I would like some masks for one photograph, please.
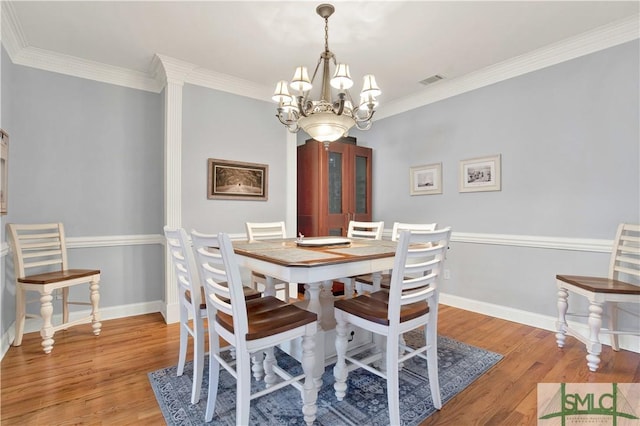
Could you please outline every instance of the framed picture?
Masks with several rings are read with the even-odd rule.
[[[207,195],[207,199],[231,199],[254,200],[267,200],[268,196],[268,165],[216,159],[209,158],[208,161],[208,172]]]
[[[8,188],[8,145],[9,137],[7,133],[0,128],[0,147],[1,151],[0,158],[0,177],[1,181],[0,188],[0,215],[7,215]]]
[[[442,163],[436,163],[434,164],[410,167],[410,195],[415,195],[442,194]]]
[[[501,191],[501,155],[492,156],[469,159],[460,161],[459,192]]]

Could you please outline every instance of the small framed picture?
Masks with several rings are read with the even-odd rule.
[[[493,155],[495,156],[482,157],[464,160],[460,161],[459,192],[501,191],[501,155]]]
[[[208,161],[207,199],[214,199],[260,200],[265,201],[268,197],[268,165],[262,164],[223,160],[210,158]]]
[[[424,165],[420,166],[410,167],[410,195],[421,195],[442,194],[442,163],[436,163],[434,164]]]

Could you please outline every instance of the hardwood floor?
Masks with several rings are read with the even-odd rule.
[[[80,326],[56,333],[54,350],[49,356],[42,353],[39,333],[25,334],[22,347],[11,347],[0,364],[1,395],[1,425],[137,424],[162,425],[164,421],[148,380],[147,373],[177,363],[179,329],[177,324],[166,325],[159,313],[102,322],[102,334],[98,338],[91,335],[90,326]],[[640,355],[629,351],[614,352],[607,346],[603,351],[599,373],[590,373],[586,366],[584,346],[570,336],[563,350],[556,348],[554,333],[442,305],[439,320],[439,334],[503,354],[503,360],[425,421],[422,425],[536,425],[536,387],[538,382],[640,382]]]

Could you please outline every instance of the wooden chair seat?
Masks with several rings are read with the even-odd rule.
[[[609,278],[586,276],[556,275],[556,279],[594,293],[609,293],[613,294],[617,293],[621,294],[640,295],[640,286],[634,285],[621,281]]]
[[[381,291],[368,294],[362,295],[349,299],[335,300],[334,307],[341,310],[369,321],[384,325],[389,325],[388,313],[389,307],[389,293],[385,291]],[[424,301],[411,304],[402,305],[400,311],[400,323],[405,322],[419,317],[429,312],[429,305]]]
[[[18,278],[18,282],[29,284],[49,284],[81,278],[89,277],[95,275],[99,275],[102,271],[93,269],[72,269],[68,270],[56,271],[31,275],[22,278]]]
[[[262,297],[262,293],[254,289],[247,286],[243,286],[243,290],[244,294],[246,300],[256,299]],[[201,300],[203,301],[200,305],[200,309],[206,310],[206,300],[205,291],[204,287],[201,287]],[[191,304],[191,294],[189,290],[185,290],[185,297]],[[224,300],[227,302],[229,300]]]
[[[373,274],[366,274],[362,275],[358,275],[356,278],[357,281],[368,286],[373,287],[374,283]],[[386,289],[390,288],[391,274],[387,273],[383,273],[381,276],[381,288],[386,288]]]
[[[317,320],[317,315],[308,311],[302,310],[293,305],[288,304],[278,298],[271,296],[267,296],[259,299],[252,300],[248,300],[246,304],[248,320],[248,331],[246,335],[246,340],[254,340],[282,333],[313,322]],[[234,331],[232,316],[219,311],[216,316],[217,321],[226,329],[233,334]]]

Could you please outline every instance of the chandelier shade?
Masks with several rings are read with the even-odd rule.
[[[283,80],[277,83],[272,99],[278,104],[276,116],[287,129],[294,133],[302,129],[313,138],[324,143],[327,149],[330,143],[348,135],[349,130],[355,126],[358,130],[367,130],[371,127],[373,115],[378,104],[377,98],[381,93],[374,76],[370,74],[364,76],[362,90],[359,97],[359,102],[354,102],[349,90],[354,84],[348,64],[337,62],[334,54],[328,48],[328,19],[336,9],[331,4],[321,4],[316,9],[317,14],[325,20],[325,48],[310,79],[307,67],[301,66],[297,67],[290,83]],[[316,75],[321,75],[321,85],[319,99],[311,99],[311,93]],[[335,69],[332,76],[330,70],[332,64]],[[338,93],[333,97],[332,88]]]

